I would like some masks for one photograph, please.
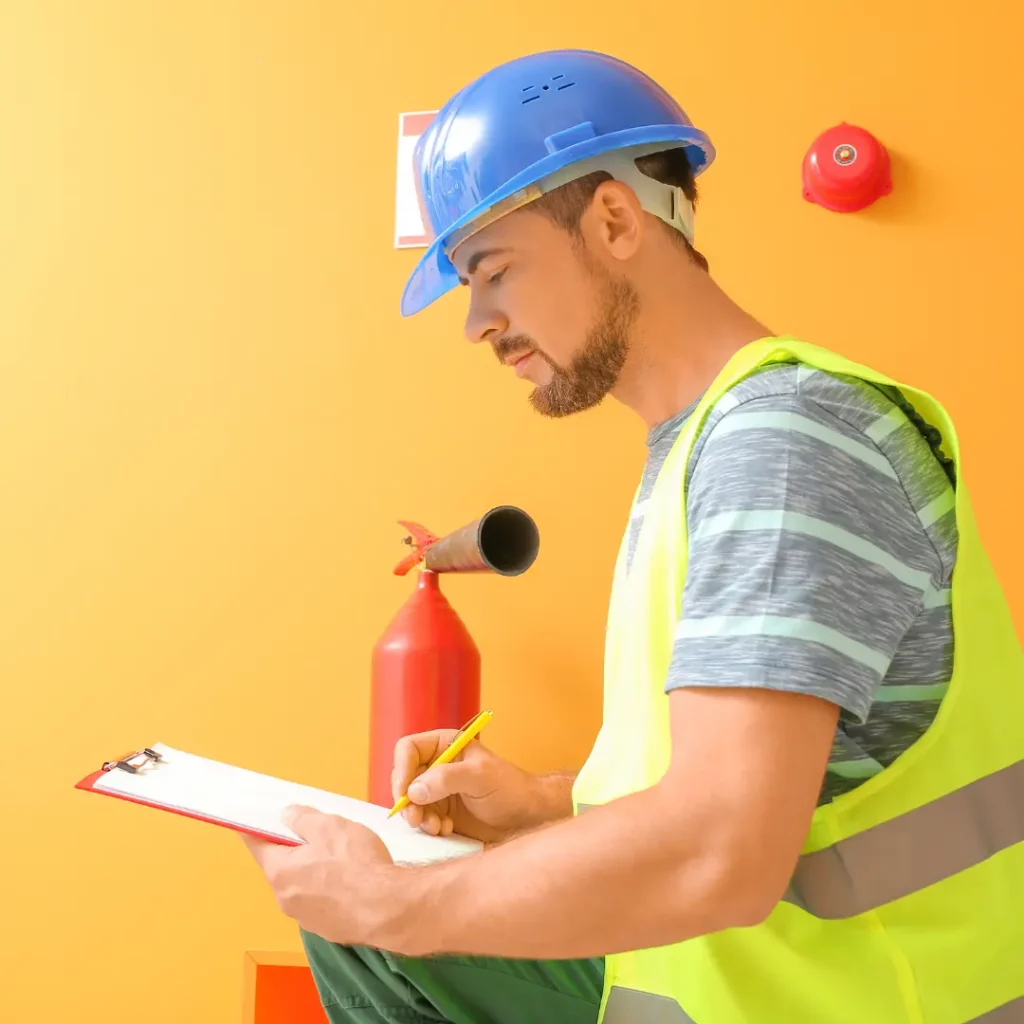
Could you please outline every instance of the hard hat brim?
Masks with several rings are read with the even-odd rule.
[[[401,300],[401,314],[407,317],[420,312],[459,284],[458,273],[445,252],[445,241],[457,231],[474,221],[494,205],[512,194],[573,163],[613,150],[652,142],[683,143],[695,177],[702,173],[715,159],[715,150],[707,135],[696,128],[675,124],[634,128],[593,138],[556,152],[530,166],[486,198],[449,226],[444,235],[433,240],[408,279]]]

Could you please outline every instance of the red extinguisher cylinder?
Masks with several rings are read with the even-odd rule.
[[[420,571],[416,587],[373,647],[371,682],[369,799],[376,804],[389,807],[394,803],[391,785],[395,744],[403,736],[441,728],[459,728],[480,711],[481,654],[463,622],[440,589],[439,574],[429,570]]]

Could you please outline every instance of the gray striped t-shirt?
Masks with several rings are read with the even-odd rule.
[[[813,694],[837,703],[842,713],[819,801],[825,803],[882,770],[924,733],[934,718],[952,672],[953,638],[949,592],[957,540],[949,462],[906,413],[903,397],[854,378],[833,376],[793,362],[767,365],[735,386],[716,403],[698,436],[688,468],[687,516],[689,551],[682,612],[665,689],[693,686],[762,687]],[[629,564],[654,480],[693,406],[650,431],[648,459],[629,524]]]

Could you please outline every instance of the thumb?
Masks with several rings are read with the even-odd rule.
[[[320,832],[323,827],[325,819],[330,817],[314,808],[302,805],[292,805],[284,809],[282,819],[286,826],[304,841],[310,841]]]
[[[474,784],[479,782],[480,768],[467,761],[456,761],[451,763],[436,766],[429,769],[411,783],[408,788],[409,799],[415,804],[422,805],[430,804],[474,788]]]

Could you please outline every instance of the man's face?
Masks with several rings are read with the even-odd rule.
[[[586,248],[584,243],[542,215],[526,210],[507,215],[458,246],[453,259],[463,284],[470,288],[470,305],[465,328],[469,341],[489,343],[498,359],[536,386],[529,399],[537,412],[558,418],[596,406],[615,385],[630,348],[630,333],[640,305],[635,291],[624,278],[616,278]]]

